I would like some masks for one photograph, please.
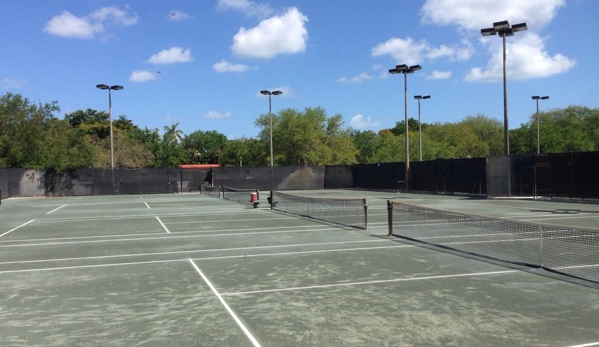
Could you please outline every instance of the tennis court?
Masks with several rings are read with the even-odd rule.
[[[599,224],[599,205],[515,200],[484,200],[455,197],[343,190],[336,191],[304,191],[292,193],[313,197],[367,199],[368,229],[346,227],[268,209],[267,192],[260,192],[259,208],[199,193],[18,199],[3,200],[0,210],[0,346],[423,346],[548,346],[571,347],[599,346],[599,285],[542,270],[468,255],[388,235],[388,200],[529,222],[540,221],[560,225],[595,227]]]

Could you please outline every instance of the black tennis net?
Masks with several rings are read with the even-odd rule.
[[[200,188],[200,193],[203,194],[213,197],[220,198],[221,191],[221,187],[219,186],[211,186],[201,185]]]
[[[341,225],[367,230],[367,206],[366,199],[355,199],[310,197],[291,194],[278,191],[271,191],[270,201],[272,209],[288,213]]]
[[[390,200],[386,203],[388,207],[388,226],[389,234],[421,243],[510,263],[529,266],[585,280],[599,283],[599,229],[560,226],[516,221],[412,205]]]
[[[244,203],[251,203],[255,202],[259,200],[259,190],[257,189],[234,188],[232,187],[222,186],[223,198],[227,200],[239,202]]]

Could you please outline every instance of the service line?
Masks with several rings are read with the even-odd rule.
[[[2,237],[16,230],[33,222],[34,221],[33,219],[29,221],[6,232],[2,234],[0,234],[0,237]]]
[[[68,205],[69,204],[65,204],[55,209],[48,212],[46,213],[49,214],[50,214]]]

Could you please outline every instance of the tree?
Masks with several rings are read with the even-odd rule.
[[[500,155],[504,153],[503,124],[498,120],[489,118],[482,114],[478,114],[475,116],[468,116],[458,124],[470,128],[474,134],[476,134],[480,140],[488,145],[490,151],[485,155]]]
[[[351,141],[349,131],[342,129],[342,119],[339,114],[329,118],[325,110],[320,107],[312,108],[308,107],[303,112],[293,109],[287,109],[280,111],[278,115],[273,115],[273,144],[275,156],[274,161],[279,165],[313,165],[336,164],[347,164],[356,162],[355,157],[357,150]],[[269,115],[262,115],[256,120],[255,125],[262,127],[260,137],[265,144],[269,144]]]
[[[219,158],[227,141],[226,136],[216,131],[204,131],[198,130],[188,135],[183,139],[182,144],[187,153],[187,163],[192,164],[215,164],[219,162]]]
[[[11,167],[41,168],[50,164],[44,156],[45,149],[48,147],[47,141],[51,140],[46,137],[48,124],[54,119],[53,112],[60,111],[56,102],[35,105],[29,102],[28,98],[24,98],[19,94],[7,93],[0,98],[0,166]]]
[[[399,136],[405,134],[405,120],[401,120],[403,121],[396,122],[396,123],[395,127],[391,128],[390,130],[394,135]],[[418,120],[413,118],[409,118],[408,121],[408,131],[411,132],[418,132],[419,128]],[[419,126],[423,131],[431,124],[423,123]]]
[[[264,142],[258,139],[248,138],[240,138],[242,139],[229,140],[224,144],[222,153],[220,154],[218,164],[225,166],[234,166],[242,164],[245,166],[265,166],[269,165],[269,155],[266,150],[268,146],[265,146]]]
[[[356,158],[357,162],[362,164],[369,163],[373,163],[374,158],[380,146],[380,142],[379,138],[375,132],[370,130],[365,131],[361,131],[353,130],[351,133],[351,138],[354,144],[358,151]]]
[[[570,106],[564,109],[558,109],[539,113],[539,118],[540,148],[542,153],[554,153],[584,151],[594,151],[599,149],[599,109],[590,109],[586,107],[576,106]],[[512,142],[510,146],[514,153],[529,153],[536,152],[537,144],[537,120],[536,113],[530,116],[529,122],[521,125],[520,128],[510,131],[512,138]]]
[[[165,136],[171,138],[169,139],[175,142],[181,142],[183,139],[183,131],[179,129],[176,129],[179,124],[180,123],[176,123],[170,126],[164,126]]]
[[[458,123],[446,123],[444,124],[436,123],[427,129],[426,134],[429,139],[438,144],[436,153],[429,153],[435,158],[459,158],[482,157],[487,156],[489,152],[489,145],[480,139],[471,127],[465,126]]]
[[[176,129],[178,122],[170,127],[164,127],[165,131],[158,143],[151,133],[143,134],[149,138],[148,139],[156,141],[150,144],[150,149],[154,155],[154,159],[151,165],[155,167],[174,167],[186,163],[186,152],[182,145],[178,142],[181,137],[182,131]],[[154,133],[157,135],[157,128]]]

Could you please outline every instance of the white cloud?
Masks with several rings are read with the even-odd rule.
[[[177,22],[179,21],[183,21],[190,18],[190,15],[182,11],[176,10],[171,10],[168,15],[168,19],[171,21]]]
[[[505,20],[509,20],[511,24],[526,22],[529,27],[539,30],[549,23],[555,16],[558,8],[566,5],[565,0],[505,0],[501,1],[493,0],[427,0],[421,9],[423,23],[431,23],[439,25],[456,25],[463,29],[480,31],[480,29],[492,26],[493,22]]]
[[[202,116],[203,118],[212,119],[222,119],[231,117],[232,115],[231,111],[228,111],[224,113],[220,113],[216,111],[212,111],[212,110]]]
[[[381,125],[381,122],[373,119],[370,117],[365,117],[360,114],[355,115],[357,116],[352,117],[349,123],[350,127],[358,129],[366,128],[370,128],[377,127]]]
[[[405,39],[397,38],[392,38],[378,45],[372,49],[372,55],[375,56],[389,55],[395,59],[399,63],[410,65],[421,63],[426,59],[432,60],[443,57],[447,57],[452,60],[466,60],[470,58],[472,54],[472,48],[468,45],[466,41],[463,41],[463,47],[456,48],[443,45],[436,47],[431,46],[427,41],[423,39],[418,42],[414,41],[410,36]]]
[[[447,79],[451,77],[452,73],[451,71],[444,71],[434,70],[431,74],[431,75],[425,78],[430,79]]]
[[[137,71],[133,71],[128,79],[128,80],[132,82],[141,83],[149,81],[156,80],[156,75],[152,72],[145,70],[135,70]]]
[[[344,77],[337,79],[337,82],[344,83],[355,84],[359,84],[365,81],[371,80],[375,78],[371,75],[365,72],[362,73],[356,76],[350,78]]]
[[[126,10],[122,10],[117,7],[104,7],[86,16],[78,17],[67,11],[63,11],[62,14],[53,17],[45,26],[43,31],[53,35],[72,38],[76,38],[93,39],[97,34],[104,33],[106,29],[106,25],[118,24],[117,25],[129,26],[137,24],[139,17],[135,14],[130,16]]]
[[[507,20],[512,24],[526,22],[528,31],[516,35],[507,39],[507,67],[509,79],[518,79],[523,80],[548,76],[565,72],[575,66],[575,61],[559,53],[552,56],[545,50],[545,39],[541,38],[539,32],[553,20],[557,14],[558,9],[566,5],[566,0],[506,0],[502,1],[490,0],[427,0],[421,9],[422,22],[440,25],[455,25],[463,35],[476,35],[481,43],[487,46],[491,54],[490,58],[485,67],[473,67],[464,79],[473,82],[494,82],[501,81],[503,76],[501,39],[496,36],[483,38],[480,34],[480,29],[491,27],[494,22]]]
[[[1,80],[0,81],[0,86],[5,89],[19,89],[24,86],[27,82],[26,80],[17,80],[9,78],[5,78]]]
[[[125,10],[122,10],[117,7],[105,7],[94,12],[88,16],[92,21],[96,21],[104,23],[108,21],[113,23],[122,25],[129,26],[137,24],[139,18],[136,14],[130,17]]]
[[[524,33],[518,37],[514,36],[506,44],[507,55],[506,56],[506,65],[508,78],[512,80],[524,80],[532,78],[546,77],[564,72],[572,68],[576,65],[575,61],[561,54],[557,54],[552,57],[545,51],[545,40],[535,33]],[[489,45],[489,50],[493,53],[485,68],[477,67],[471,69],[465,79],[472,82],[497,82],[503,80],[503,47],[499,39]]]
[[[243,72],[248,70],[248,66],[247,65],[239,64],[234,64],[230,63],[223,59],[221,61],[214,64],[213,65],[213,69],[218,72]]]
[[[163,50],[153,55],[148,59],[147,63],[158,64],[167,64],[185,62],[189,62],[193,61],[190,50],[175,46],[168,49]]]
[[[239,32],[233,38],[234,43],[231,47],[232,52],[236,55],[244,57],[255,58],[272,58],[279,54],[293,54],[305,51],[308,34],[305,24],[309,19],[296,8],[293,7],[288,9],[286,13],[280,16],[276,16],[263,20],[256,27],[248,29],[244,28],[240,28]]]
[[[256,16],[262,18],[266,17],[273,13],[273,11],[268,4],[258,4],[254,2],[246,0],[219,0],[217,3],[217,9],[222,11],[233,10],[241,12],[249,17]]]

